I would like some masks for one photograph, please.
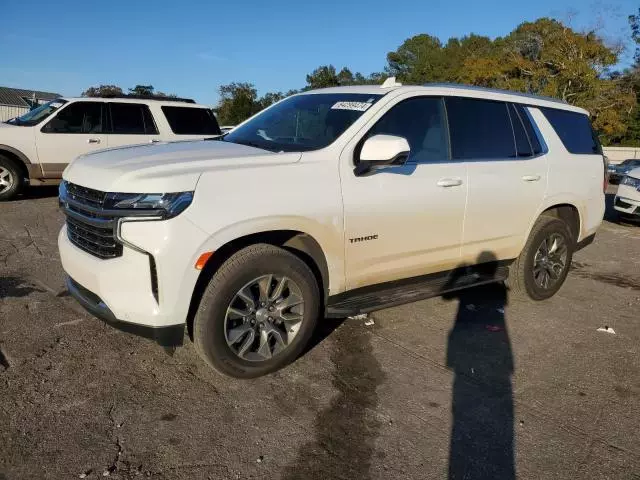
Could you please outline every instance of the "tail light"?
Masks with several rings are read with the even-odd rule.
[[[603,155],[604,170],[603,187],[603,192],[606,194],[609,184],[609,175],[608,170],[609,164],[609,160],[607,156]]]

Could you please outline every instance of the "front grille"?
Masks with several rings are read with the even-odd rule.
[[[79,248],[99,258],[106,259],[122,256],[123,251],[123,245],[117,242],[115,237],[116,217],[103,209],[106,193],[70,183],[66,183],[67,194],[65,208],[67,219],[67,232],[69,240]]]
[[[106,195],[106,193],[101,191],[95,190],[70,183],[66,183],[67,190],[67,194],[70,198],[90,206],[100,208],[103,206]]]

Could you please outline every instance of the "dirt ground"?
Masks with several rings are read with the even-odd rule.
[[[618,224],[609,211],[594,244],[575,255],[573,271],[557,296],[542,303],[513,301],[501,285],[377,312],[371,327],[358,320],[324,321],[311,349],[298,361],[278,373],[252,381],[239,381],[220,376],[206,367],[189,343],[171,355],[148,341],[112,329],[86,314],[66,293],[55,240],[63,219],[57,208],[54,188],[29,192],[28,197],[0,205],[0,480],[96,478],[215,479],[431,479],[454,478],[479,479],[640,479],[640,226]],[[596,331],[605,326],[615,330],[615,334]]]

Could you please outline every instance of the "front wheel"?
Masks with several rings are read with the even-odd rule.
[[[317,281],[311,269],[300,258],[285,250],[268,244],[258,244],[244,248],[229,258],[214,275],[204,293],[194,320],[194,343],[199,354],[213,367],[220,372],[236,378],[252,378],[272,372],[288,364],[298,357],[309,340],[317,322],[320,310],[320,295]]]
[[[512,293],[538,301],[550,298],[561,288],[568,274],[575,246],[575,241],[567,224],[559,218],[543,215],[537,220],[521,253],[511,266],[507,283]]]
[[[3,155],[0,155],[0,201],[9,200],[15,197],[20,192],[23,187],[24,181],[22,173],[15,162],[11,159]]]

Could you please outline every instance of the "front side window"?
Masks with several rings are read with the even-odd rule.
[[[127,134],[131,135],[140,134],[158,134],[158,131],[153,120],[151,113],[147,105],[134,103],[110,103],[111,125],[110,133],[115,134]]]
[[[445,161],[449,159],[447,136],[445,123],[444,104],[442,98],[432,97],[416,97],[405,100],[394,106],[381,118],[367,134],[367,138],[374,135],[383,134],[403,137],[409,142],[410,152],[408,163],[419,163]]]
[[[252,146],[275,152],[311,151],[323,148],[332,143],[383,95],[375,94],[335,93],[337,94],[321,93],[323,94],[304,94],[290,97],[257,115],[244,124],[238,127],[223,137],[223,141]]]
[[[7,121],[7,123],[20,126],[31,126],[36,125],[48,117],[64,105],[67,101],[63,99],[59,99],[45,103],[23,115]]]
[[[452,159],[503,159],[514,158],[516,154],[514,135],[509,116],[507,104],[502,102],[458,97],[447,97],[446,103],[451,142]]]
[[[87,134],[90,133],[102,133],[102,102],[83,102],[81,101],[72,103],[63,109],[42,128],[43,133]]]
[[[220,128],[214,115],[211,109],[187,107],[163,106],[161,108],[166,118],[173,133],[179,135],[221,135]]]
[[[565,147],[570,153],[577,154],[602,154],[602,150],[597,138],[592,129],[588,116],[580,113],[551,108],[542,108],[540,109],[550,123]]]

